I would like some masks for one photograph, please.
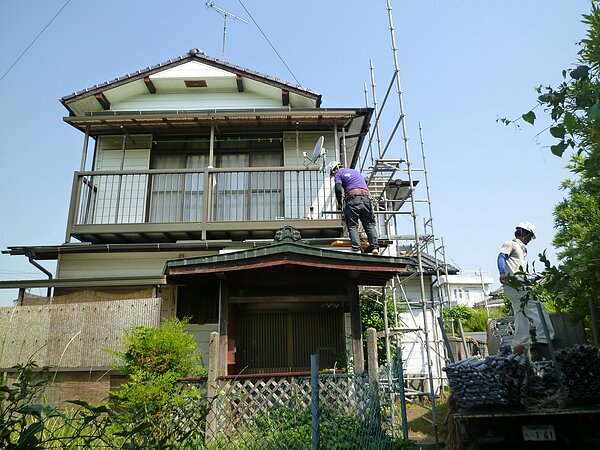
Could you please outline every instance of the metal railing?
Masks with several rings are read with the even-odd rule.
[[[322,219],[334,219],[335,201],[332,188],[332,181],[316,166],[294,166],[296,167],[183,169],[160,170],[84,171],[75,173],[70,212],[70,225],[128,224],[145,223],[269,221],[287,219],[303,220]]]

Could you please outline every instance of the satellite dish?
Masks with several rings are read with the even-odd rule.
[[[312,154],[311,159],[312,162],[317,162],[318,158],[324,155],[326,151],[324,147],[323,146],[324,140],[324,136],[320,136],[316,143]]]

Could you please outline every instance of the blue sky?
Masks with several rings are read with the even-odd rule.
[[[576,62],[577,43],[586,33],[580,15],[589,11],[589,0],[487,0],[399,1],[391,1],[411,158],[417,167],[420,150],[418,123],[422,124],[436,236],[444,239],[447,260],[464,270],[487,270],[496,277],[495,260],[502,241],[510,238],[518,221],[529,220],[538,226],[538,238],[529,245],[531,257],[544,250],[553,258],[553,207],[563,196],[558,184],[570,175],[564,161],[549,154],[550,141],[540,126],[507,127],[496,122],[497,117],[516,118],[536,105],[535,86],[559,84],[562,71]],[[100,3],[80,0],[0,0],[0,78],[0,134],[2,141],[0,155],[0,249],[22,245],[53,245],[63,243],[73,174],[79,167],[83,135],[61,121],[67,112],[59,101],[62,96],[187,53],[190,48],[199,48],[212,57],[221,58],[223,34],[223,17],[205,6],[206,1],[106,0]],[[323,95],[323,107],[365,106],[364,83],[370,84],[369,60],[373,62],[380,103],[394,71],[386,1],[260,0],[221,0],[214,4],[247,20],[248,24],[228,18],[224,60],[231,63],[302,85]],[[24,258],[0,255],[0,280],[45,277]],[[390,122],[397,116],[397,96],[386,110],[382,131],[389,135]],[[10,66],[66,3],[59,15],[6,75]],[[396,139],[387,156],[394,159],[404,157],[402,142]],[[17,292],[0,290],[0,306],[10,305]],[[400,225],[410,232],[410,223],[404,218]],[[52,271],[53,264],[41,262]]]

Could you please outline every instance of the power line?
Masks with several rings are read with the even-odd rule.
[[[290,73],[300,87],[302,85],[288,66],[265,34],[260,27],[243,3],[242,0],[238,0],[240,4],[244,9],[253,22],[257,27],[263,36],[277,55],[281,61]]]
[[[44,27],[28,46],[23,51],[10,67],[5,72],[0,79],[0,83],[5,77],[12,69],[25,54],[29,49],[45,31],[52,23],[65,8],[69,4],[71,0],[67,0],[67,1],[49,22]]]

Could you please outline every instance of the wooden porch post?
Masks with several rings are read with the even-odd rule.
[[[354,366],[355,372],[359,373],[364,371],[364,355],[362,343],[362,336],[361,317],[359,305],[359,299],[358,286],[355,280],[349,280],[347,291],[347,295],[350,307],[351,323],[351,331],[353,352]]]
[[[227,370],[228,333],[229,299],[229,291],[227,282],[225,279],[221,279],[220,284],[220,295],[219,318],[219,356],[218,363],[220,375],[228,375]]]
[[[206,417],[205,440],[205,445],[210,446],[215,439],[218,429],[218,424],[217,420],[218,416],[218,401],[216,400],[218,389],[218,383],[217,385],[219,356],[218,347],[218,333],[214,332],[210,333],[209,352],[209,360],[208,375],[207,392],[208,404],[211,405]]]

